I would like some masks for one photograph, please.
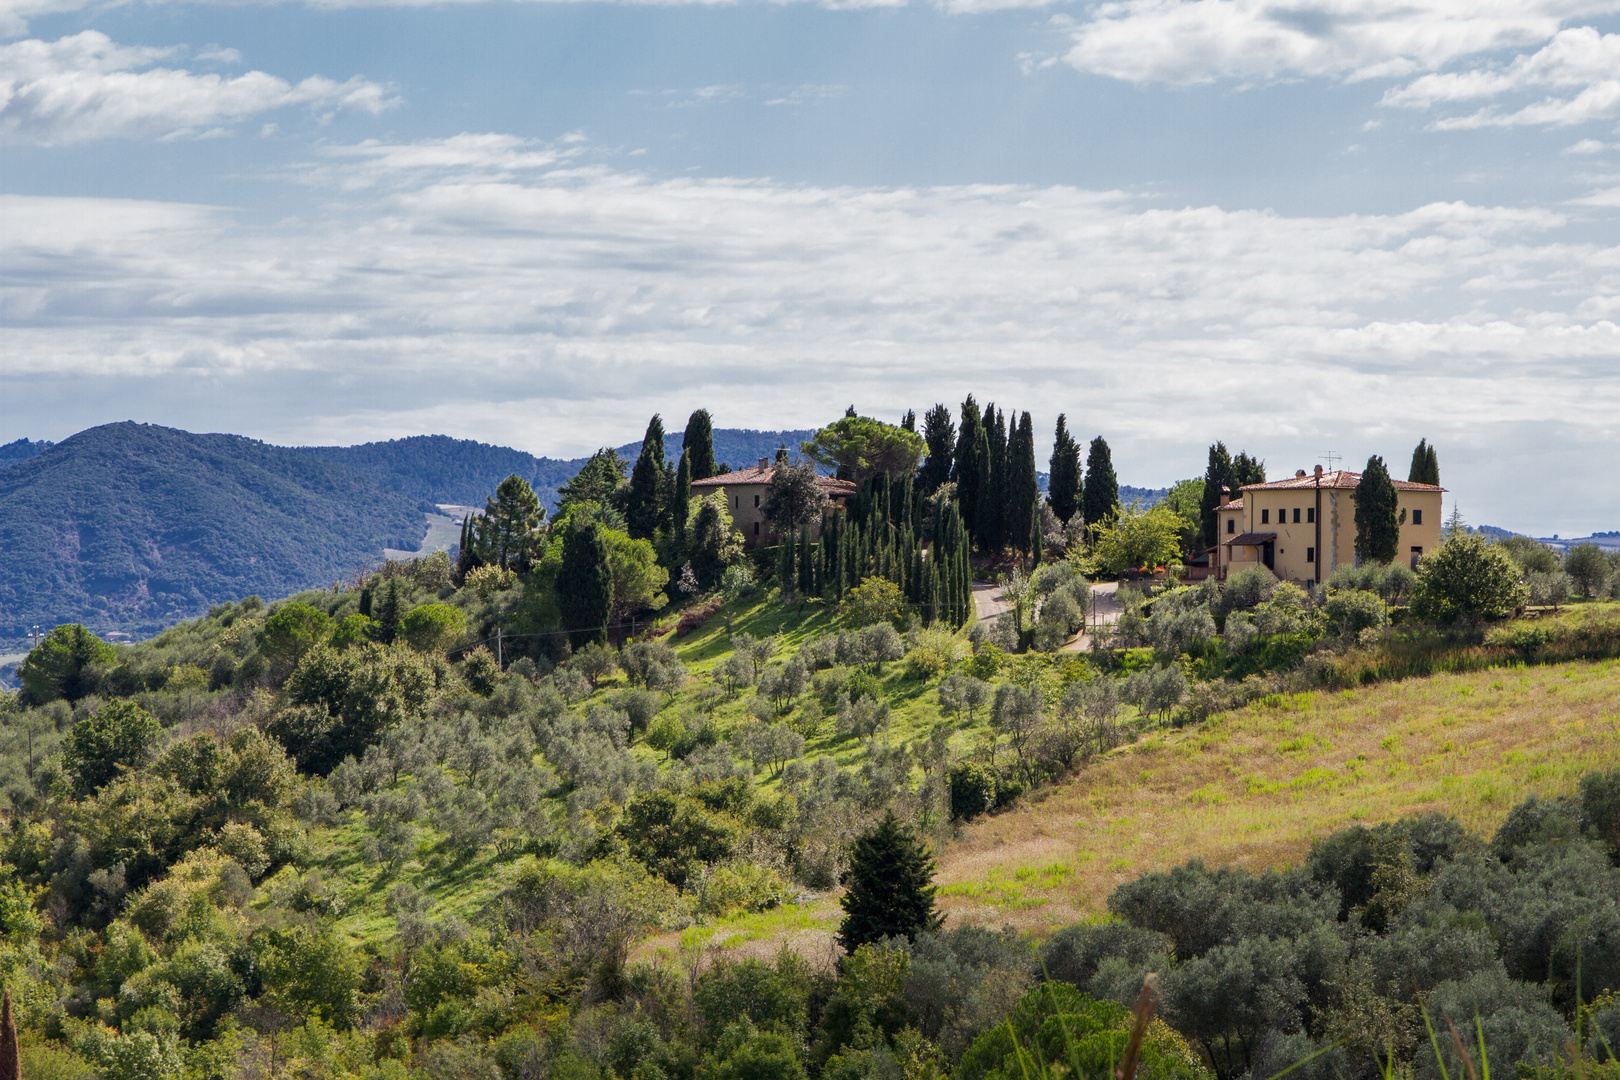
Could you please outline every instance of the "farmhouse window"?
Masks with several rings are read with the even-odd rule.
[[[1307,547],[1305,559],[1306,563],[1315,563],[1315,547]]]
[[[1315,523],[1315,507],[1310,507],[1306,509],[1306,519],[1307,523]]]
[[[1301,523],[1301,509],[1297,507],[1293,509],[1293,518],[1292,516],[1293,523]]]
[[[1262,509],[1261,514],[1261,524],[1270,524],[1269,509]]]
[[[1412,512],[1412,521],[1414,525],[1422,525],[1422,509],[1414,509]]]
[[[1226,523],[1226,530],[1229,535],[1235,532],[1235,519],[1229,518]]]

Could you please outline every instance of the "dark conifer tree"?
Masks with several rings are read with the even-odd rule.
[[[403,598],[399,578],[391,576],[383,588],[380,599],[376,601],[373,615],[374,631],[379,641],[384,644],[391,644],[397,636],[403,614]]]
[[[0,998],[0,1080],[22,1080],[19,1042],[12,1009],[11,993],[7,989]]]
[[[985,486],[981,492],[976,517],[977,540],[982,551],[989,553],[999,552],[1005,545],[1007,538],[1005,526],[1008,507],[1007,462],[1007,435],[1004,415],[991,404],[986,407],[982,423],[988,442],[987,476]]]
[[[1079,507],[1081,488],[1079,457],[1079,447],[1067,429],[1066,416],[1061,413],[1057,421],[1053,454],[1049,466],[1049,484],[1048,503],[1060,521],[1067,523]]]
[[[575,649],[606,639],[606,627],[611,616],[613,595],[612,580],[607,551],[594,521],[584,520],[576,523],[565,536],[557,583],[558,602],[564,627],[569,631],[571,643]]]
[[[707,479],[719,473],[714,454],[712,421],[707,409],[698,409],[691,414],[683,436],[683,452],[689,457],[692,481]]]
[[[664,444],[664,432],[661,417],[655,414],[648,426],[638,458],[631,474],[625,512],[629,535],[636,539],[651,539],[660,523],[666,491]]]
[[[1237,494],[1234,484],[1233,465],[1230,454],[1222,441],[1210,446],[1200,506],[1201,516],[1201,533],[1205,546],[1217,543],[1217,525],[1216,514],[1223,488],[1228,489],[1231,497],[1236,498]]]
[[[1242,487],[1266,482],[1266,475],[1264,463],[1242,451],[1233,459],[1232,468],[1233,483],[1231,485],[1233,498],[1238,498]]]
[[[798,576],[797,589],[802,596],[811,596],[818,592],[815,569],[817,562],[817,553],[813,545],[810,527],[806,525],[800,528],[798,544]]]
[[[797,534],[790,529],[779,539],[777,569],[778,587],[784,597],[793,592],[798,582],[798,569],[796,561],[796,552]]]
[[[985,456],[988,452],[981,421],[974,398],[970,394],[962,404],[961,424],[957,436],[952,475],[957,485],[957,497],[963,517],[970,522],[975,519],[979,494],[983,486]]]
[[[1434,447],[1427,444],[1426,438],[1421,440],[1414,451],[1407,481],[1439,486],[1438,464]]]
[[[1034,552],[1039,545],[1032,542],[1032,521],[1038,523],[1039,493],[1032,420],[1029,412],[1025,411],[1019,417],[1016,428],[1009,439],[1007,484],[1008,488],[1007,541],[1026,555]]]
[[[916,836],[890,812],[874,827],[854,840],[841,906],[845,913],[837,939],[847,953],[861,946],[900,936],[914,941],[918,934],[937,930],[944,920],[935,905],[934,862]]]
[[[683,449],[677,468],[670,507],[671,535],[675,537],[684,536],[689,513],[692,481],[690,456],[687,450]]]
[[[925,495],[930,495],[951,478],[955,445],[955,427],[950,410],[944,404],[937,404],[923,416],[923,434],[927,448],[927,455],[919,474],[918,489]]]
[[[1111,461],[1111,452],[1104,438],[1099,436],[1092,440],[1089,448],[1084,491],[1082,497],[1082,513],[1085,524],[1090,528],[1096,528],[1117,512],[1119,505],[1118,483]]]
[[[1353,494],[1355,505],[1354,519],[1356,528],[1354,548],[1357,558],[1364,562],[1391,563],[1396,556],[1399,544],[1398,500],[1396,490],[1382,458],[1374,454],[1368,461],[1359,483]]]
[[[910,432],[915,433],[916,429],[916,415],[914,411],[909,409],[901,421],[900,426],[903,430]]]

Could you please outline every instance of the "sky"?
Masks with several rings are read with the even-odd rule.
[[[1105,436],[1122,482],[1154,487],[1201,474],[1212,441],[1262,457],[1274,479],[1320,463],[1358,469],[1376,453],[1402,478],[1419,437],[1436,444],[1448,501],[1468,522],[1573,537],[1620,524],[1620,0],[669,0],[641,3],[600,0],[0,0],[0,439],[60,439],[91,425],[129,419],[292,444],[334,444],[438,432],[569,458],[637,438],[654,411],[677,430],[693,408],[708,407],[719,427],[810,428],[855,408],[888,421],[966,396],[1030,414],[1046,449],[1059,412],[1081,437]]]

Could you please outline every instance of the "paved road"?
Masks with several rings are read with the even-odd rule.
[[[993,620],[996,616],[1009,609],[1010,605],[1003,597],[1000,585],[977,581],[973,582],[973,593],[977,616],[980,622]]]

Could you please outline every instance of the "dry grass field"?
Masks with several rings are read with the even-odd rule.
[[[1620,660],[1431,677],[1349,691],[1276,696],[1198,727],[1156,735],[1118,751],[1063,784],[1035,794],[1006,812],[975,822],[939,854],[942,905],[952,920],[1010,925],[1040,933],[1102,911],[1112,888],[1141,874],[1194,859],[1259,869],[1300,862],[1314,839],[1350,825],[1433,811],[1451,814],[1486,836],[1524,796],[1568,793],[1588,771],[1620,765]],[[683,948],[726,947],[767,954],[784,942],[814,958],[825,953],[839,910],[832,897],[685,932]],[[649,943],[642,955],[674,952],[674,935]]]

